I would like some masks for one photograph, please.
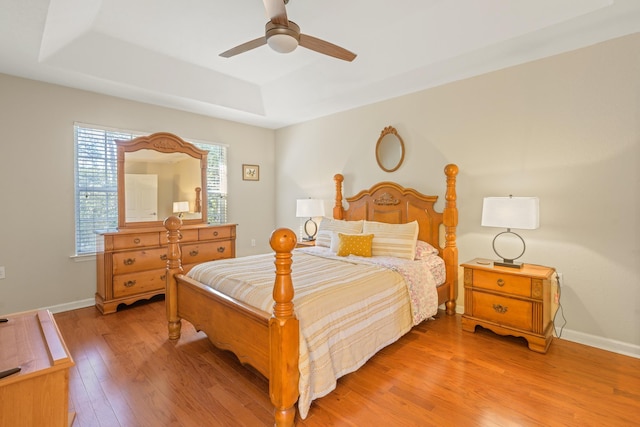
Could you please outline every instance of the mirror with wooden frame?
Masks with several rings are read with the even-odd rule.
[[[402,164],[405,155],[404,142],[394,127],[388,126],[383,129],[377,142],[375,151],[377,163],[381,169],[387,172],[392,172],[398,169]]]
[[[199,149],[175,135],[165,132],[161,132],[127,141],[116,141],[117,147],[118,222],[119,228],[131,228],[161,226],[166,218],[173,215],[180,216],[185,224],[201,224],[207,222],[207,209],[206,188],[207,151]]]

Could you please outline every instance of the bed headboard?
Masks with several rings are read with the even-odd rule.
[[[456,230],[458,219],[458,213],[456,203],[456,178],[459,168],[454,164],[449,164],[444,169],[446,180],[445,205],[443,212],[438,212],[433,208],[439,196],[427,196],[411,188],[406,188],[396,183],[390,182],[381,182],[346,199],[349,205],[345,210],[343,206],[342,184],[344,177],[340,174],[334,175],[335,187],[335,204],[333,210],[334,219],[353,220],[358,220],[362,219],[390,223],[406,223],[416,220],[419,225],[419,232],[418,239],[426,242],[437,248],[445,262],[447,273],[447,281],[451,286],[452,297],[454,301],[457,290],[458,253],[456,243]]]

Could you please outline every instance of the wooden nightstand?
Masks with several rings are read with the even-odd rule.
[[[300,248],[301,247],[311,247],[315,246],[315,240],[309,241],[304,240],[302,241],[298,241],[296,245],[296,247]]]
[[[551,287],[555,269],[550,267],[526,264],[519,269],[514,268],[494,266],[490,260],[475,259],[462,265],[464,272],[465,309],[462,318],[462,326],[465,331],[474,332],[477,325],[487,328],[498,334],[520,336],[526,339],[531,350],[545,354],[552,340],[553,328],[551,309]]]

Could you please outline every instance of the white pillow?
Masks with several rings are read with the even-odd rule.
[[[353,221],[338,220],[325,217],[323,217],[319,225],[318,232],[316,236],[316,246],[331,247],[331,241],[333,233],[341,232],[347,234],[362,234],[363,220]]]
[[[365,221],[363,227],[362,234],[373,234],[372,253],[373,256],[391,256],[404,259],[414,260],[415,256],[417,239],[419,228],[417,221],[413,221],[405,224],[393,224],[370,221]]]

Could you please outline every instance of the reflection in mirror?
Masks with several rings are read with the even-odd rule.
[[[138,151],[125,153],[125,212],[126,222],[156,221],[162,220],[176,213],[182,213],[182,219],[202,219],[202,213],[196,211],[196,188],[200,189],[201,182],[200,171],[200,161],[184,153],[162,153],[147,149],[143,149]],[[173,212],[173,202],[188,201],[189,209],[185,212]]]
[[[404,144],[402,139],[398,134],[395,128],[389,125],[388,127],[384,128],[376,144],[376,160],[381,169],[387,172],[392,172],[398,169],[402,164],[404,157]]]
[[[117,141],[118,152],[118,223],[120,228],[148,226],[159,226],[167,217],[180,214],[184,223],[205,223],[207,219],[206,204],[206,192],[202,191],[206,184],[207,152],[196,147],[169,133],[157,133],[152,135],[137,138],[130,141]],[[188,202],[188,211],[183,204],[179,204],[180,212],[174,212],[174,202]]]

